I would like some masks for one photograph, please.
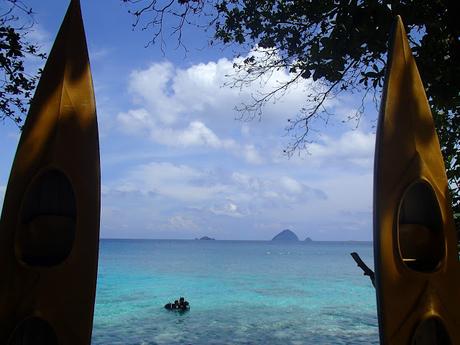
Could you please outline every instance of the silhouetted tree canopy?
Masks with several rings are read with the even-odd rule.
[[[28,31],[33,25],[32,9],[23,2],[18,0],[0,0],[0,120],[7,118],[12,120],[20,127],[28,108],[28,104],[32,96],[38,76],[38,71],[35,71],[31,74],[26,73],[25,60],[27,55],[32,55],[45,59],[45,55],[39,52],[37,45],[29,43],[27,39]]]
[[[358,92],[363,98],[362,106],[367,96],[379,100],[383,82],[390,30],[396,15],[402,16],[434,116],[442,148],[451,189],[455,215],[460,216],[460,35],[460,22],[457,1],[439,0],[398,1],[386,0],[324,0],[320,1],[252,0],[220,0],[216,2],[204,0],[122,0],[130,4],[135,20],[133,25],[152,30],[152,43],[159,42],[164,43],[164,32],[177,35],[178,42],[182,44],[182,32],[187,24],[197,25],[213,30],[213,39],[225,44],[239,45],[242,49],[254,48],[259,53],[250,55],[241,63],[235,65],[234,86],[249,83],[278,69],[286,69],[291,73],[292,79],[269,94],[255,96],[252,103],[241,105],[242,117],[251,118],[261,114],[264,104],[286,91],[293,84],[300,79],[311,78],[322,86],[306,96],[305,106],[294,119],[289,120],[288,128],[293,134],[293,141],[287,149],[288,154],[307,147],[310,139],[309,130],[313,120],[320,118],[327,120],[331,115],[325,106],[328,99],[344,92]],[[363,106],[349,116],[359,118],[364,111]]]

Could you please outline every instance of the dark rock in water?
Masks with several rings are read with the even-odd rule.
[[[296,234],[290,230],[288,229],[286,229],[282,231],[272,239],[272,241],[276,241],[293,242],[299,241],[299,240]]]
[[[309,237],[308,237],[303,241],[308,243],[309,242],[313,242],[313,240]]]
[[[206,236],[204,236],[199,239],[201,240],[214,240],[216,239]]]

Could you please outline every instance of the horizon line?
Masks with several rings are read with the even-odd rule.
[[[268,242],[291,243],[298,243],[305,242],[309,243],[314,242],[373,242],[373,240],[355,240],[351,239],[347,240],[315,240],[307,241],[303,240],[293,241],[274,241],[270,239],[220,239],[202,240],[199,238],[127,238],[105,237],[101,237],[100,240],[149,240],[182,241],[245,241],[264,242]]]

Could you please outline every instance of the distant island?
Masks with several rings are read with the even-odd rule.
[[[313,242],[313,240],[309,237],[308,237],[303,241],[308,243],[309,242]]]
[[[286,229],[282,231],[274,237],[273,237],[272,241],[295,242],[300,241],[297,235],[292,231],[288,229]]]
[[[198,240],[215,240],[215,238],[213,238],[206,236],[204,236],[200,238],[199,239],[197,238],[194,239]]]

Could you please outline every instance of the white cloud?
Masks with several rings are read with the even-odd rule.
[[[251,235],[243,235],[242,230],[252,232],[257,237],[264,238],[263,231],[273,231],[288,227],[296,231],[300,237],[311,236],[318,238],[370,239],[372,174],[339,173],[309,182],[281,171],[236,171],[232,172],[193,167],[189,165],[166,162],[153,162],[134,167],[118,180],[104,186],[104,217],[111,217],[115,219],[103,221],[107,224],[118,224],[117,219],[123,219],[123,223],[139,226],[149,226],[157,234],[163,231],[165,239],[177,236],[198,236],[207,229],[207,234],[217,234],[220,230],[224,231],[219,238],[251,238]],[[119,206],[120,196],[127,200],[121,204],[131,206]],[[232,232],[235,226],[242,227],[238,231]]]
[[[300,194],[303,190],[303,185],[294,179],[290,177],[286,176],[284,176],[280,179],[280,183],[283,188],[288,192],[294,194]]]
[[[207,127],[202,122],[198,121],[194,121],[189,124],[187,129],[177,134],[176,135],[178,141],[185,146],[190,146],[204,144],[202,145],[213,147],[217,147],[221,146],[221,142],[214,132]]]
[[[228,106],[227,109],[231,110],[233,106],[231,102],[241,96],[239,90],[223,86],[226,81],[226,76],[233,71],[233,62],[223,57],[216,62],[201,63],[192,66],[187,69],[177,69],[175,75],[172,79],[172,88],[175,94],[171,95],[178,103],[183,104],[186,109],[200,113],[213,109],[226,112],[223,108],[224,104]],[[209,116],[216,117],[222,117],[223,114],[209,114]]]
[[[247,175],[247,173],[234,172],[231,177],[232,181],[238,189],[245,192],[232,199],[237,200],[243,200],[247,203],[249,208],[252,205],[266,207],[263,205],[279,205],[283,204],[289,207],[289,205],[285,202],[302,203],[317,199],[325,199],[327,195],[319,189],[312,188],[305,183],[288,176],[277,176],[272,177]]]
[[[264,208],[269,207],[280,208],[289,207],[289,203],[307,203],[313,200],[327,198],[321,190],[310,187],[305,183],[284,175],[280,178],[265,176],[254,176],[247,173],[234,172],[230,174],[194,168],[186,165],[177,165],[167,162],[158,163],[154,162],[135,167],[110,187],[104,187],[105,192],[140,194],[148,196],[158,201],[167,200],[178,202],[184,207],[207,209],[215,214],[241,216],[256,213],[265,212]]]
[[[218,205],[216,205],[210,208],[210,210],[213,214],[217,215],[221,215],[233,217],[241,217],[245,215],[244,213],[236,203],[230,200],[226,200],[226,201]]]
[[[111,51],[112,50],[105,47],[89,47],[89,54],[91,58],[91,61],[101,60],[105,59],[109,56],[110,56]]]
[[[235,119],[241,115],[233,109],[239,104],[252,101],[253,95],[266,93],[278,87],[280,82],[287,81],[290,77],[286,70],[275,71],[271,77],[241,88],[233,88],[223,85],[230,80],[226,77],[234,72],[233,65],[235,61],[224,58],[215,61],[193,65],[185,69],[177,68],[169,62],[153,63],[147,69],[132,71],[129,81],[129,89],[133,97],[133,102],[137,108],[121,112],[117,116],[122,132],[144,136],[159,144],[171,147],[189,148],[196,147],[225,150],[231,154],[240,157],[250,164],[261,164],[266,160],[261,156],[262,148],[274,141],[279,141],[283,133],[286,119],[298,111],[304,101],[305,90],[311,87],[311,81],[302,81],[292,87],[278,103],[266,105],[263,121],[246,123],[242,126],[241,131],[237,131],[239,126]]]
[[[264,94],[278,87],[280,83],[288,81],[291,77],[286,70],[276,70],[270,76],[240,88],[231,88],[225,85],[229,82],[228,75],[234,74],[233,64],[243,58],[231,60],[224,58],[215,61],[196,64],[184,69],[175,67],[171,62],[152,63],[147,69],[132,71],[129,81],[129,89],[133,97],[133,101],[138,107],[118,114],[117,118],[123,132],[143,136],[158,144],[173,148],[186,149],[200,147],[206,150],[223,150],[252,164],[266,164],[270,159],[265,152],[272,152],[274,147],[278,156],[292,138],[285,135],[284,129],[288,118],[293,118],[305,103],[306,95],[313,89],[322,87],[309,80],[301,80],[295,84],[275,103],[268,103],[264,109],[262,121],[252,121],[239,124],[234,120],[241,115],[234,110],[235,106],[252,101],[254,95]],[[326,159],[335,159],[344,158],[351,164],[362,166],[369,164],[369,156],[373,149],[373,144],[368,145],[373,139],[374,135],[358,130],[344,133],[339,139],[329,135],[318,136],[318,140],[308,147],[316,166]],[[327,100],[327,106],[332,113],[337,112],[338,123],[343,120],[343,108],[352,109],[353,105],[350,97]]]
[[[313,159],[325,161],[326,160],[334,160],[347,161],[354,164],[365,167],[372,164],[375,142],[375,133],[365,133],[359,130],[346,131],[340,138],[336,139],[327,136],[323,136],[319,142],[310,144],[309,150]]]
[[[209,128],[202,121],[192,121],[187,127],[177,129],[157,124],[154,118],[149,114],[147,110],[141,108],[119,113],[117,117],[123,132],[131,134],[140,134],[145,133],[155,142],[166,146],[183,148],[200,147],[215,149],[223,149],[228,151],[234,155],[243,157],[248,163],[255,164],[260,164],[264,161],[256,147],[252,144],[242,146],[232,139],[221,139]]]
[[[233,65],[235,61],[223,58],[216,62],[212,61],[191,66],[187,69],[175,68],[170,62],[154,63],[146,70],[134,71],[131,75],[129,87],[135,98],[139,96],[151,112],[152,116],[166,124],[189,121],[199,118],[211,127],[221,129],[234,122],[234,118],[240,116],[233,108],[242,103],[251,101],[254,95],[267,93],[278,87],[280,82],[290,80],[290,75],[284,70],[275,71],[270,77],[250,85],[239,88],[233,88],[225,85],[231,80],[227,77],[234,73]],[[277,119],[277,124],[283,123],[288,116],[298,111],[305,99],[305,90],[311,88],[311,81],[305,80],[294,85],[277,104],[268,103],[264,118],[264,124],[270,123],[273,119]]]
[[[130,171],[125,178],[120,181],[114,189],[115,191],[156,195],[160,197],[165,197],[184,202],[192,202],[208,200],[216,193],[220,191],[221,186],[210,186],[205,184],[206,178],[206,174],[198,170],[185,165],[176,165],[164,162],[165,163],[152,163],[138,166]]]
[[[278,165],[284,165],[300,167],[314,171],[320,169],[324,174],[329,173],[333,174],[342,173],[342,170],[347,170],[372,171],[375,145],[375,133],[355,129],[341,133],[338,137],[334,137],[323,132],[317,141],[310,144],[306,151],[295,154],[289,158],[280,154],[280,147],[271,150],[271,158],[272,162]]]
[[[150,128],[154,126],[154,119],[150,115],[147,110],[142,108],[138,109],[134,109],[127,112],[122,112],[117,115],[118,122],[121,126],[121,129],[127,133],[133,134],[137,134],[141,133],[145,131],[147,135],[150,131]]]
[[[177,121],[180,112],[186,110],[181,103],[176,101],[174,95],[171,95],[171,81],[174,77],[175,70],[173,65],[167,62],[152,64],[147,70],[136,70],[131,73],[129,84],[129,89],[135,98],[135,102],[146,106],[149,110],[149,115],[161,123],[167,125],[171,125]]]
[[[168,219],[168,224],[170,228],[180,230],[194,231],[199,229],[198,225],[195,222],[192,218],[184,216],[185,215],[174,215]]]
[[[230,149],[235,147],[236,143],[231,139],[221,139],[210,129],[203,123],[199,121],[193,121],[185,129],[162,128],[158,127],[152,128],[150,135],[158,143],[169,146],[184,147],[203,146],[215,149],[224,148]]]
[[[245,145],[243,149],[243,155],[247,162],[254,164],[262,164],[264,161],[257,149],[254,145],[250,144],[251,145]]]

